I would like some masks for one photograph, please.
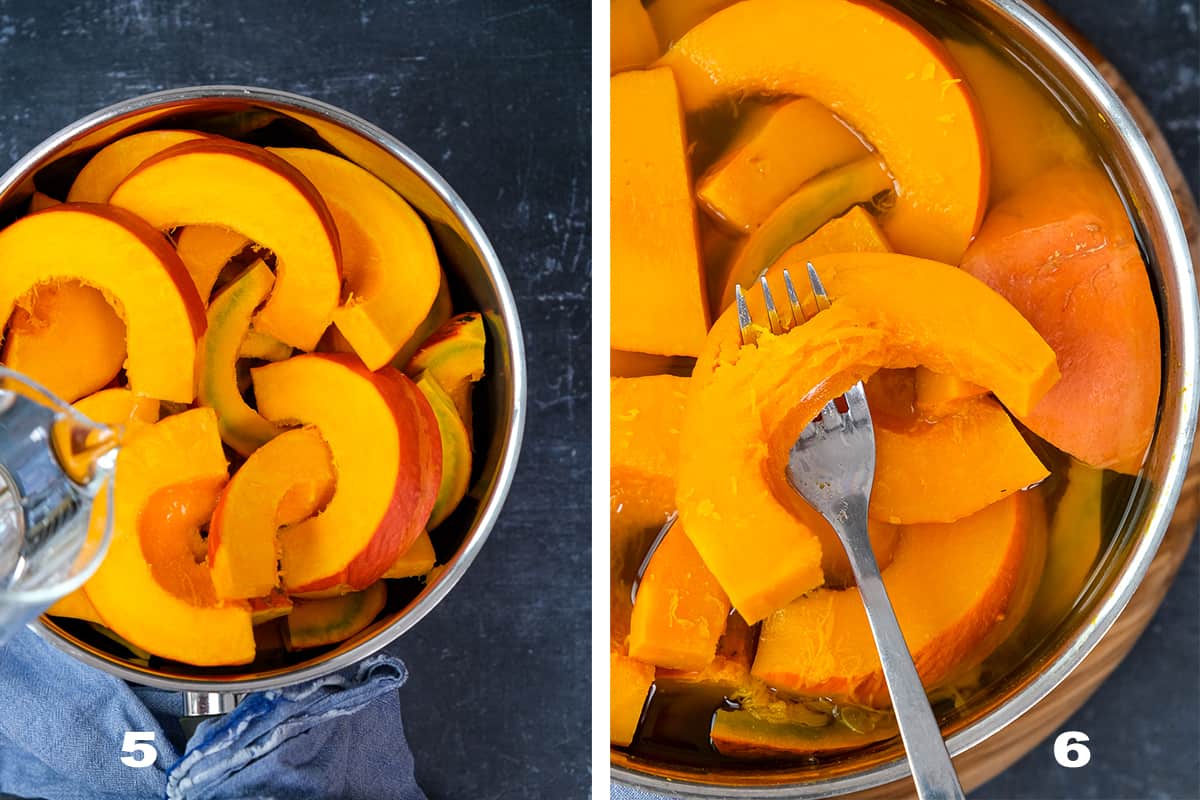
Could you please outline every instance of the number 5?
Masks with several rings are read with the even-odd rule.
[[[155,762],[158,754],[156,749],[152,743],[155,737],[155,733],[151,731],[126,731],[123,738],[122,751],[133,755],[122,755],[119,760],[125,765],[132,768],[144,768],[152,766]]]

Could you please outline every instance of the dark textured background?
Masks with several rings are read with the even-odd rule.
[[[520,469],[500,523],[465,578],[444,603],[394,648],[412,670],[402,694],[406,727],[415,752],[418,778],[431,798],[584,798],[589,783],[590,479],[590,20],[588,3],[499,0],[376,2],[204,2],[0,0],[0,172],[45,137],[84,114],[132,95],[187,84],[230,82],[286,89],[336,104],[387,129],[418,152],[449,180],[478,217],[506,267],[524,322],[529,365],[529,416]]]

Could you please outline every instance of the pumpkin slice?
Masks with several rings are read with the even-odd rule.
[[[334,217],[342,247],[342,264],[350,293],[333,315],[333,322],[368,368],[373,370],[388,364],[400,349],[411,339],[432,308],[441,283],[441,270],[432,239],[424,221],[396,191],[366,170],[341,157],[316,150],[300,148],[273,148],[269,151],[283,158],[307,177],[318,190]]]
[[[715,655],[703,669],[691,671],[656,667],[655,686],[665,690],[684,689],[690,691],[720,691],[726,697],[732,699],[742,696],[751,682],[750,671],[757,639],[757,631],[749,627],[737,613],[729,614],[724,624],[724,632],[717,643]]]
[[[226,479],[226,463],[213,410],[200,408],[173,415],[128,437],[118,457],[112,539],[104,560],[84,588],[106,626],[132,643],[156,655],[199,666],[243,664],[253,660],[255,653],[250,611],[244,604],[198,605],[160,583],[143,545],[166,534],[198,542],[199,534],[188,525],[173,527],[170,521],[146,513],[153,500],[160,510],[169,506],[161,492],[176,487],[218,485]],[[180,574],[198,581],[186,594],[193,601],[211,594],[211,580],[205,593],[203,571],[181,565]],[[98,497],[90,522],[95,528],[103,525],[107,514],[105,494]],[[184,547],[185,560],[196,566],[193,551]]]
[[[195,396],[195,344],[205,329],[204,307],[191,280],[175,252],[159,233],[126,211],[105,206],[64,204],[20,219],[0,232],[0,318],[8,319],[19,299],[35,285],[73,280],[100,290],[126,323],[126,372],[131,389],[140,394],[189,404]]]
[[[858,252],[892,252],[891,247],[873,215],[861,205],[855,205],[843,214],[828,221],[814,233],[786,250],[772,265],[772,270],[790,269],[794,277],[806,276],[806,263],[819,256],[835,253]]]
[[[251,328],[247,332],[238,351],[238,358],[250,358],[268,361],[279,361],[287,359],[293,354],[294,350],[291,346],[269,335]]]
[[[929,418],[939,419],[952,413],[965,401],[987,394],[987,389],[949,374],[935,372],[924,367],[917,367],[915,371],[915,410]]]
[[[148,158],[180,143],[211,138],[205,134],[193,131],[179,130],[157,130],[132,134],[118,139],[103,148],[92,157],[77,176],[68,193],[67,202],[106,203],[114,189],[135,169]]]
[[[159,230],[191,225],[209,225],[234,230],[275,253],[277,258],[275,287],[256,320],[256,328],[300,349],[312,350],[331,320],[341,295],[341,254],[336,226],[319,193],[303,174],[284,160],[258,147],[233,141],[209,139],[179,144],[145,161],[114,190],[109,202],[137,214]]]
[[[286,616],[294,609],[294,602],[285,594],[280,591],[276,590],[264,597],[254,598],[248,601],[252,616],[253,626],[260,626],[269,621]]]
[[[94,606],[88,598],[85,590],[81,587],[56,601],[45,613],[50,616],[78,619],[99,624],[104,623]]]
[[[410,547],[395,560],[382,577],[392,579],[397,579],[426,576],[434,567],[436,563],[436,553],[428,532],[422,531]]]
[[[199,345],[198,384],[198,402],[217,410],[223,441],[242,455],[249,455],[278,434],[280,429],[247,404],[238,389],[236,364],[241,346],[255,311],[270,293],[275,279],[268,267],[261,261],[257,261],[213,299],[207,313],[208,327]]]
[[[687,155],[687,142],[674,79],[668,69],[621,73],[611,78],[611,345],[618,349],[664,355],[698,355],[710,322]]]
[[[614,520],[614,546],[618,543],[617,525],[632,534],[636,530],[652,529],[657,533],[675,507],[675,477],[678,464],[679,437],[688,391],[688,379],[665,375],[635,378],[610,378],[610,425],[611,457],[610,490],[616,509]],[[640,562],[641,554],[633,554],[635,567]]]
[[[610,742],[617,746],[626,746],[631,743],[639,723],[655,677],[655,667],[640,662],[616,652],[610,651]]]
[[[695,370],[682,430],[676,499],[683,525],[705,562],[746,620],[752,624],[822,583],[821,549],[814,531],[779,501],[788,452],[800,432],[825,403],[880,367],[909,367],[919,363],[956,372],[993,390],[1012,407],[1030,409],[1058,377],[1053,352],[1016,310],[989,288],[954,267],[895,254],[853,253],[818,257],[814,262],[833,300],[833,306],[781,336],[760,333],[756,346],[742,347],[734,308],[717,321]],[[746,293],[752,319],[766,319],[760,290]],[[769,275],[775,297],[786,297],[782,286]],[[936,297],[924,289],[929,286],[940,287]],[[801,302],[812,311],[810,295]]]
[[[422,394],[410,380],[390,367],[371,373],[352,355],[311,353],[251,370],[259,411],[274,422],[295,421],[315,425],[328,446],[338,485],[324,512],[280,533],[282,575],[288,594],[323,592],[332,594],[364,589],[379,579],[423,531],[440,485],[442,456],[436,417]]]
[[[472,416],[471,395],[472,385],[482,379],[485,373],[486,333],[481,313],[469,312],[448,319],[430,335],[407,363],[404,371],[412,378],[426,372],[449,394],[465,426],[470,432]]]
[[[715,12],[732,4],[735,0],[652,0],[647,9],[657,35],[658,40],[664,47],[668,47],[679,40],[690,30]]]
[[[1128,218],[1107,176],[1096,168],[1062,167],[1042,175],[992,210],[961,266],[1007,298],[1051,345],[1062,367],[1063,377],[1034,409],[1010,408],[1031,431],[1060,449],[1093,466],[1131,474],[1138,472],[1155,430],[1161,378],[1160,324],[1150,281]]]
[[[72,281],[37,286],[19,301],[13,313],[3,351],[3,361],[6,366],[28,376],[66,402],[72,402],[109,384],[119,373],[126,359],[126,326],[98,289]],[[20,392],[20,382],[12,385]]]
[[[83,398],[74,403],[74,408],[91,420],[115,426],[125,426],[128,433],[158,421],[161,405],[157,399],[138,395],[125,388],[112,388],[100,391]]]
[[[691,112],[726,100],[758,95],[806,95],[831,109],[876,148],[897,183],[897,202],[881,221],[889,239],[900,252],[957,264],[981,221],[988,196],[987,152],[983,128],[970,90],[943,45],[913,21],[893,9],[868,0],[850,3],[839,0],[810,0],[799,10],[792,0],[748,0],[729,7],[692,29],[659,61],[673,69],[685,110]]]
[[[932,522],[950,523],[973,514],[999,500],[1043,481],[1049,474],[1000,405],[990,398],[982,397],[964,403],[957,412],[935,422],[915,421],[912,425],[896,428],[876,423],[876,470],[870,500],[871,517],[902,525]]]
[[[702,670],[713,660],[718,642],[724,630],[730,610],[729,600],[677,522],[664,538],[654,554],[640,583],[632,614],[629,647],[630,656],[643,662],[678,670]]]
[[[385,584],[377,581],[363,591],[351,593],[336,597],[312,600],[296,600],[291,612],[287,616],[284,632],[285,647],[290,651],[338,643],[355,635],[370,625],[386,605],[387,592]]]
[[[640,0],[612,0],[610,7],[610,72],[615,73],[631,69],[639,69],[653,62],[660,55],[660,47],[650,18]]]
[[[723,755],[745,758],[762,757],[777,757],[781,753],[808,756],[818,753],[833,753],[837,751],[859,749],[870,743],[894,734],[894,729],[889,729],[885,735],[864,734],[837,723],[821,726],[806,725],[795,722],[765,720],[746,710],[719,709],[714,716],[710,737],[715,748]]]
[[[736,284],[747,287],[753,284],[759,276],[788,253],[793,246],[814,234],[832,218],[846,211],[850,206],[868,201],[891,186],[890,180],[873,156],[868,156],[820,175],[804,185],[773,211],[757,230],[740,245],[733,257],[720,302],[722,311],[733,303]]]
[[[442,478],[426,529],[433,529],[442,523],[454,510],[466,494],[470,482],[472,456],[470,436],[459,415],[451,398],[430,374],[423,373],[415,382],[429,403],[437,420],[441,440],[442,462]]]
[[[772,211],[808,181],[820,173],[853,161],[867,153],[863,143],[827,109],[808,97],[780,102],[770,107],[755,110],[740,125],[733,141],[719,159],[697,182],[697,198],[713,216],[738,233],[750,233],[769,217]]]
[[[985,637],[1005,612],[1025,556],[1035,500],[1023,493],[994,504],[975,515],[951,524],[905,526],[892,563],[883,573],[884,583],[918,672],[926,687],[937,685]],[[819,589],[771,615],[763,625],[752,673],[774,688],[801,695],[823,697],[875,707],[888,705],[887,689],[862,601],[857,591]]]
[[[35,191],[31,197],[29,202],[28,213],[32,214],[61,204],[61,201],[39,191]]]
[[[242,252],[251,242],[239,233],[212,225],[191,225],[181,230],[177,236],[176,250],[196,285],[198,292],[207,305],[218,276],[232,258]]]
[[[316,428],[304,427],[283,432],[252,453],[223,491],[212,518],[208,540],[208,560],[216,593],[222,599],[245,599],[265,597],[278,586],[277,564],[278,560],[277,534],[280,528],[300,522],[326,506],[334,492],[336,481],[328,448]]]

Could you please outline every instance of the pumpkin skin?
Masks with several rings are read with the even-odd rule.
[[[807,96],[835,112],[876,148],[897,183],[897,203],[882,219],[889,240],[901,252],[956,264],[981,223],[988,196],[988,153],[983,127],[973,96],[943,45],[909,18],[892,9],[870,1],[807,0],[800,15],[793,0],[746,0],[712,15],[677,42],[658,63],[673,69],[685,111],[690,112],[747,96]]]
[[[71,280],[96,288],[114,300],[126,325],[126,371],[130,387],[136,393],[170,401],[190,403],[195,396],[196,342],[205,330],[204,306],[186,269],[166,239],[136,216],[121,209],[100,205],[67,203],[22,218],[0,231],[0,318],[8,319],[19,298],[36,285]]]
[[[762,332],[756,345],[741,347],[735,309],[716,322],[693,375],[681,436],[676,500],[682,524],[704,561],[747,622],[754,623],[823,583],[821,546],[815,533],[780,503],[776,481],[783,481],[787,454],[800,431],[826,402],[881,367],[911,367],[922,362],[989,387],[1014,410],[1028,410],[1059,377],[1052,350],[1021,315],[989,287],[951,266],[895,254],[855,253],[820,256],[814,262],[834,305],[780,337]],[[761,293],[755,289],[747,295],[753,319],[764,319]],[[811,295],[801,302],[814,312]],[[924,289],[930,286],[940,287],[936,297]],[[779,285],[775,296],[786,297]]]
[[[365,629],[383,609],[386,603],[387,589],[383,582],[377,581],[362,591],[326,598],[310,600],[295,600],[285,622],[284,639],[287,649],[294,650],[332,644],[345,640]]]

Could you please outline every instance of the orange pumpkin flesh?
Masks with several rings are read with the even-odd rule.
[[[128,431],[136,430],[147,424],[152,424],[158,421],[161,406],[158,399],[137,395],[125,388],[112,388],[99,391],[79,400],[73,405],[77,410],[92,420],[115,426],[125,426]]]
[[[289,594],[362,590],[376,581],[420,534],[432,508],[440,482],[442,457],[436,418],[427,401],[411,381],[389,367],[372,374],[354,356],[311,353],[251,370],[259,410],[267,419],[277,422],[295,421],[315,425],[328,445],[337,479],[337,489],[323,512],[280,533],[282,577]]]
[[[336,597],[311,600],[297,600],[287,617],[284,632],[285,645],[290,651],[337,643],[351,637],[366,628],[384,608],[387,595],[386,585],[378,581],[360,592],[355,592]]]
[[[904,527],[892,564],[883,573],[884,583],[924,685],[936,686],[987,633],[1003,614],[1015,586],[1025,554],[1034,499],[1023,494],[1003,500],[970,517],[951,524]],[[810,696],[823,696],[880,708],[888,703],[887,690],[861,599],[856,591],[820,589],[796,601],[769,617],[763,625],[752,674],[780,690]]]
[[[730,611],[729,600],[706,567],[678,523],[665,535],[640,582],[632,613],[628,655],[643,662],[678,670],[701,670],[712,661]]]
[[[930,418],[936,419],[949,415],[964,401],[987,394],[987,389],[961,379],[956,376],[935,372],[924,367],[917,367],[915,371],[915,409]]]
[[[147,499],[139,519],[139,532],[142,552],[152,575],[159,585],[189,605],[203,607],[217,605],[219,599],[214,590],[213,581],[204,557],[206,546],[200,534],[200,528],[209,522],[226,480],[226,476],[214,477],[161,487]]]
[[[306,427],[283,432],[252,454],[227,484],[213,514],[207,544],[208,559],[217,596],[226,600],[265,597],[278,585],[277,563],[278,559],[277,534],[285,525],[293,525],[311,516],[327,504],[335,489],[336,481],[328,448],[316,428]]]
[[[1061,167],[1037,178],[994,208],[962,263],[963,270],[979,278],[1009,300],[1045,338],[1056,354],[1064,376],[1033,409],[1011,409],[1028,428],[1045,440],[1090,465],[1136,474],[1153,435],[1157,416],[1161,371],[1159,320],[1147,272],[1125,212],[1107,177],[1095,168]]]
[[[237,232],[210,225],[192,225],[182,229],[177,236],[176,250],[196,285],[199,294],[207,305],[217,278],[232,258],[241,253],[251,242]]]
[[[422,531],[407,550],[401,554],[382,576],[383,578],[398,579],[426,576],[434,567],[436,563],[436,553],[428,532]]]
[[[150,535],[144,526],[157,524],[146,516],[147,507],[155,496],[174,487],[215,485],[226,479],[227,467],[218,432],[216,417],[211,409],[200,408],[173,415],[128,437],[118,457],[112,537],[107,555],[84,589],[107,627],[136,645],[156,655],[200,666],[250,663],[255,654],[250,611],[244,604],[194,605],[159,583],[142,547]],[[102,525],[107,513],[103,494],[92,511],[92,526]],[[189,535],[187,527],[174,529],[174,535]],[[199,574],[184,566],[189,577]],[[194,554],[184,551],[194,565]],[[202,588],[191,596],[200,599]]]
[[[276,253],[276,283],[270,298],[256,319],[256,328],[305,351],[313,349],[331,320],[341,294],[341,255],[336,227],[316,188],[297,170],[282,159],[256,146],[216,139],[187,142],[168,149],[144,162],[115,189],[109,202],[137,214],[159,230],[191,225],[209,225],[232,229]]]
[[[480,380],[485,374],[486,333],[481,313],[469,312],[448,319],[431,333],[404,368],[406,373],[414,378],[426,372],[449,394],[465,426],[470,432],[472,416],[471,395],[472,385]]]
[[[896,524],[952,522],[975,513],[989,505],[1045,479],[1049,474],[1006,413],[994,400],[984,397],[965,402],[956,412],[933,423],[918,420],[910,425],[895,428],[876,423],[876,467],[870,502],[870,516]]]
[[[309,179],[318,190],[335,219],[341,244],[344,272],[350,293],[333,315],[333,321],[367,367],[373,370],[388,364],[414,334],[434,304],[441,281],[441,271],[432,238],[423,220],[397,192],[366,170],[340,157],[307,148],[272,148],[268,151],[285,159]]]
[[[610,485],[614,510],[614,526],[631,533],[646,529],[659,530],[675,507],[675,478],[678,465],[679,434],[688,392],[688,379],[665,375],[637,378],[610,378],[610,440],[611,444]]]
[[[698,244],[695,207],[692,197],[686,138],[674,80],[669,69],[625,72],[611,78],[611,345],[617,349],[666,355],[698,355],[709,323],[705,281]]]
[[[712,215],[739,233],[748,233],[754,230],[784,201],[805,183],[820,173],[866,155],[866,149],[857,137],[820,104],[806,97],[782,102],[752,113],[740,125],[733,141],[715,164],[698,180],[696,193],[699,201]],[[804,141],[804,147],[795,146],[798,141]]]
[[[792,0],[747,0],[721,11],[692,29],[659,61],[674,71],[685,110],[695,111],[727,99],[766,94],[808,96],[835,112],[875,147],[897,181],[898,201],[882,221],[889,239],[902,252],[956,264],[979,225],[988,196],[987,151],[974,100],[943,46],[915,23],[894,10],[869,2],[848,3],[841,0],[809,0],[799,15]]]
[[[207,313],[208,327],[198,346],[198,398],[200,403],[217,410],[223,441],[242,455],[249,455],[278,434],[280,429],[247,404],[238,389],[236,364],[242,342],[248,330],[255,311],[271,291],[275,279],[263,261],[257,261],[235,280],[214,297]]]
[[[128,135],[116,140],[103,148],[92,157],[77,176],[68,193],[67,202],[105,203],[122,180],[147,159],[171,147],[181,143],[209,138],[206,134],[183,130],[155,130]]]
[[[771,269],[776,272],[788,268],[795,277],[801,277],[807,274],[805,270],[807,262],[819,256],[835,253],[858,252],[892,252],[891,247],[873,215],[861,205],[855,205],[843,214],[828,221],[809,237],[790,247],[772,264]]]
[[[611,691],[610,714],[610,742],[621,747],[630,744],[634,736],[655,677],[655,668],[610,650],[610,687]]]
[[[956,372],[993,389],[1014,407],[1028,410],[1058,377],[1052,351],[1025,320],[997,294],[954,267],[897,255],[864,253],[822,256],[815,263],[833,299],[833,307],[780,337],[762,333],[756,346],[740,347],[736,315],[728,312],[715,324],[695,372],[682,430],[676,499],[684,529],[734,605],[748,622],[755,622],[822,583],[821,548],[812,530],[782,506],[767,475],[784,475],[786,455],[799,432],[826,402],[881,366],[908,367],[922,362]],[[764,318],[761,295],[753,291],[748,296],[753,318]],[[927,286],[940,286],[936,299],[923,289]]]
[[[246,333],[238,350],[238,357],[258,359],[268,361],[280,361],[290,357],[295,349],[275,338],[251,328]]]
[[[65,401],[72,402],[107,385],[117,376],[126,359],[126,326],[98,289],[71,281],[35,287],[30,294],[20,300],[13,313],[3,351],[3,361],[6,366],[31,378]]]
[[[640,0],[612,0],[610,7],[610,72],[614,73],[631,69],[639,69],[654,61],[660,53],[660,47],[648,13]]]
[[[130,386],[135,392],[165,400],[190,403],[195,395],[194,371],[196,343],[205,326],[203,305],[188,274],[173,249],[160,234],[126,211],[108,206],[65,204],[23,218],[0,231],[0,318],[8,318],[20,297],[37,284],[74,280],[101,290],[125,322],[128,356],[125,366]]]
[[[442,474],[435,501],[426,525],[427,530],[436,528],[452,513],[466,494],[470,480],[472,460],[470,436],[451,398],[441,386],[428,374],[423,373],[415,382],[430,405],[437,420],[441,443],[442,461]]]
[[[817,232],[831,218],[857,203],[863,203],[890,187],[890,179],[873,156],[867,156],[818,176],[804,185],[775,209],[759,228],[739,245],[733,257],[720,302],[722,310],[734,303],[735,285],[749,286],[769,267],[784,257],[797,242]]]

